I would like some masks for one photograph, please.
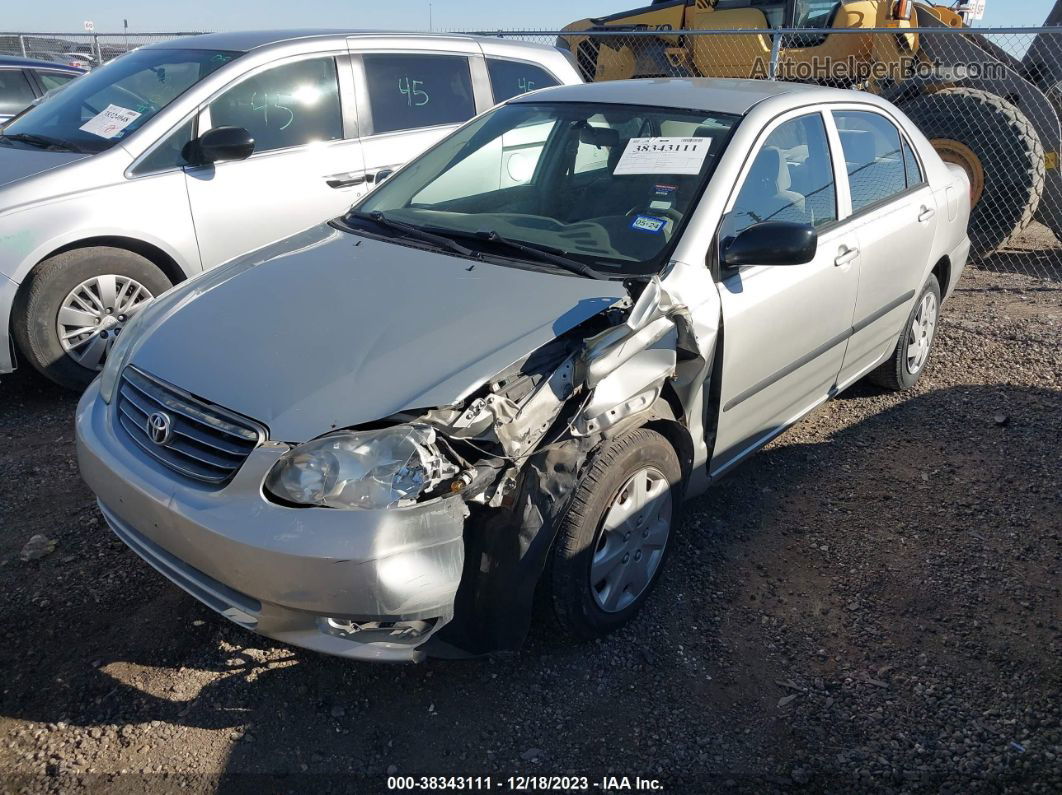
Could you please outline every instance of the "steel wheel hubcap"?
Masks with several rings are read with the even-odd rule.
[[[86,280],[73,289],[63,301],[57,316],[57,335],[63,350],[80,365],[91,370],[101,370],[108,353],[125,324],[153,298],[150,291],[134,279],[122,275],[104,274]]]
[[[669,535],[672,515],[671,487],[665,476],[655,467],[646,467],[634,474],[619,490],[606,510],[598,540],[590,566],[590,587],[596,604],[605,612],[619,612],[630,606],[646,590],[661,562]]]
[[[919,305],[918,310],[912,321],[908,337],[908,343],[906,355],[908,372],[913,375],[919,372],[927,360],[932,343],[937,319],[938,309],[936,297],[931,293],[925,293]]]

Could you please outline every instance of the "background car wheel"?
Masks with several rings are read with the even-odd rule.
[[[551,555],[546,581],[553,610],[564,632],[576,638],[585,639],[601,636],[625,624],[645,601],[658,579],[666,556],[672,528],[677,525],[683,494],[681,466],[672,445],[661,435],[644,427],[607,442],[598,452],[580,483],[563,519]]]
[[[875,370],[868,375],[868,380],[879,386],[896,391],[908,389],[914,386],[925,369],[934,342],[941,301],[939,285],[935,276],[931,275],[914,306],[891,356]]]
[[[154,297],[169,289],[171,283],[162,271],[146,258],[124,249],[98,246],[64,252],[42,262],[31,274],[21,290],[14,309],[13,330],[20,352],[34,368],[59,385],[78,391],[88,385],[102,367],[107,354],[125,323]]]
[[[1005,245],[1028,226],[1035,216],[1044,190],[1045,174],[1045,155],[1039,137],[1027,117],[1014,105],[1003,98],[982,90],[963,88],[949,88],[930,94],[922,95],[902,104],[901,109],[914,121],[944,160],[961,166],[970,177],[972,209],[969,230],[974,256],[987,254]]]

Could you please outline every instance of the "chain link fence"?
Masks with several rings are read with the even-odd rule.
[[[921,128],[945,160],[961,166],[970,174],[974,204],[970,228],[974,266],[1021,271],[1048,280],[1062,281],[1062,174],[1058,162],[1062,144],[1062,29],[950,29],[946,28],[864,29],[645,30],[634,27],[558,31],[477,31],[481,35],[556,45],[570,51],[584,78],[593,81],[646,77],[712,77],[785,80],[864,90],[883,96],[900,106]],[[883,164],[900,157],[880,141],[872,155]]]
[[[198,34],[192,33],[23,33],[0,33],[0,55],[5,55],[38,59],[86,68],[91,68],[106,62],[140,46],[158,41],[170,40],[177,37]]]
[[[584,78],[593,81],[643,77],[688,76],[769,79],[814,83],[874,92],[896,103],[922,128],[945,160],[961,165],[970,174],[974,204],[970,228],[974,266],[1021,271],[1043,279],[1062,282],[1062,126],[1062,28],[757,29],[705,30],[647,30],[634,26],[558,31],[475,31],[481,35],[559,46],[570,52]],[[96,65],[142,45],[193,33],[0,33],[0,53]],[[884,162],[900,154],[880,147],[873,155]]]

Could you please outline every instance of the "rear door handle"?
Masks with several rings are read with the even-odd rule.
[[[925,223],[934,217],[936,211],[934,209],[923,206],[917,220],[921,223]]]
[[[855,248],[850,248],[839,253],[835,260],[835,266],[843,266],[848,264],[855,260],[859,255],[859,249]]]
[[[365,175],[358,175],[347,173],[343,174],[337,174],[324,177],[327,185],[334,189],[339,189],[363,184],[366,180]]]

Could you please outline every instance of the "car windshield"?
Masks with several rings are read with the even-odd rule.
[[[475,120],[414,161],[354,207],[345,219],[346,226],[370,232],[387,230],[396,238],[423,231],[455,240],[481,254],[494,254],[545,268],[590,269],[608,277],[647,276],[660,270],[678,239],[740,117],[707,112],[593,103],[513,103],[496,109]]]
[[[62,91],[42,102],[6,126],[0,141],[19,141],[26,145],[55,146],[91,153],[103,151],[127,138],[180,95],[210,74],[238,57],[241,53],[209,50],[178,50],[148,48],[128,53],[72,82]]]

